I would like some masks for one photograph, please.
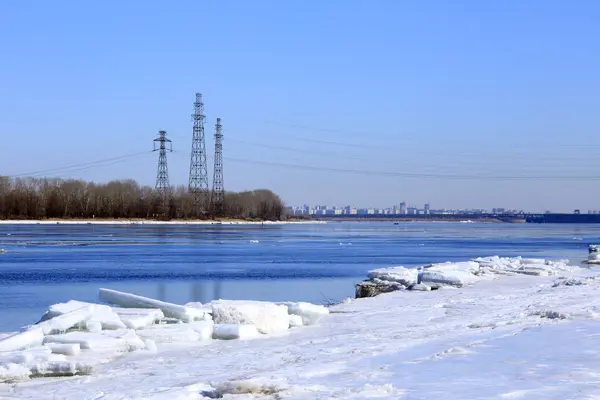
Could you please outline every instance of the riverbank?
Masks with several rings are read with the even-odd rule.
[[[227,220],[171,220],[167,221],[140,219],[83,219],[79,220],[73,219],[50,219],[46,220],[0,220],[0,225],[83,225],[87,224],[102,225],[279,225],[302,224],[323,224],[327,223],[326,221],[300,220],[270,221]]]
[[[0,396],[27,399],[131,398],[160,399],[206,399],[238,394],[238,398],[267,399],[283,398],[294,399],[431,398],[443,393],[445,399],[475,399],[531,397],[548,399],[589,398],[600,395],[600,383],[597,379],[597,337],[600,333],[599,315],[600,305],[600,273],[590,269],[549,263],[537,269],[527,262],[529,272],[538,271],[534,275],[504,271],[473,279],[463,287],[444,286],[432,291],[399,291],[363,299],[352,300],[330,307],[330,314],[313,326],[250,340],[216,341],[205,343],[187,343],[183,348],[160,351],[156,354],[133,352],[107,364],[100,364],[89,376],[68,378],[45,378],[12,385],[0,385]],[[452,264],[446,277],[456,274],[456,264]]]

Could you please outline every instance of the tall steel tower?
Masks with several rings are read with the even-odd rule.
[[[167,158],[167,151],[172,151],[172,147],[167,148],[167,143],[171,144],[171,140],[166,138],[166,131],[160,130],[158,138],[154,139],[154,151],[159,151],[158,166],[157,170],[156,185],[156,190],[162,193],[167,193],[170,188],[168,173]],[[158,149],[156,145],[157,141],[159,144]]]
[[[212,198],[212,210],[215,216],[222,216],[224,209],[224,193],[223,170],[223,156],[222,152],[223,148],[222,143],[223,136],[222,131],[221,119],[217,117],[217,121],[215,127],[215,136],[214,168]]]
[[[193,195],[194,209],[198,217],[208,207],[208,179],[204,129],[204,113],[201,93],[196,93],[196,98],[194,104],[194,113],[192,114],[193,126],[193,135],[189,177],[189,192]]]

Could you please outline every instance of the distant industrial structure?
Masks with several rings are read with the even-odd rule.
[[[223,137],[221,119],[217,117],[217,122],[215,126],[215,146],[214,169],[212,195],[209,193],[204,123],[205,118],[204,111],[204,106],[201,93],[196,93],[192,118],[193,123],[191,152],[189,174],[188,191],[192,196],[194,213],[196,217],[206,216],[210,213],[214,216],[222,215],[224,208],[224,198],[225,194],[223,172],[223,148],[222,141]],[[172,141],[166,137],[166,131],[160,130],[158,138],[154,139],[154,151],[159,151],[156,184],[155,188],[162,196],[166,212],[168,210],[170,195],[170,187],[166,151],[172,151]]]
[[[390,216],[394,215],[401,216],[446,215],[474,215],[491,214],[514,215],[519,215],[525,213],[521,210],[513,210],[502,208],[494,208],[491,212],[484,209],[432,209],[430,203],[426,203],[422,208],[412,205],[407,205],[406,202],[402,202],[397,205],[385,208],[358,208],[350,206],[340,207],[334,206],[320,205],[314,206],[306,205],[299,207],[288,207],[287,211],[290,215],[301,216],[312,216],[316,217],[323,216],[374,216],[378,215],[383,216]]]

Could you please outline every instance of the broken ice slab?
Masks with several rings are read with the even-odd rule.
[[[275,304],[270,302],[254,301],[219,300],[212,302],[212,311],[213,319],[215,324],[245,324],[254,325],[260,333],[266,334],[283,332],[289,330],[289,323],[288,310],[287,306]]]
[[[153,299],[128,293],[120,292],[115,290],[100,288],[99,295],[100,300],[126,308],[143,308],[160,309],[166,317],[176,318],[186,322],[204,319],[204,312],[197,309]]]

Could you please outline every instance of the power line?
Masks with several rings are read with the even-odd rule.
[[[39,170],[31,172],[12,175],[8,175],[9,178],[32,177],[40,175],[45,175],[58,172],[75,172],[96,167],[110,165],[126,161],[143,156],[148,156],[152,154],[152,151],[141,152],[135,153],[93,161],[82,163],[74,164],[58,167],[43,170]]]
[[[356,156],[351,156],[328,151],[316,151],[299,148],[267,144],[256,142],[251,142],[238,139],[227,139],[232,142],[250,146],[301,153],[306,154],[329,156],[333,156],[339,158],[353,160],[371,161],[373,158]],[[499,156],[498,161],[510,161],[510,156],[518,156],[521,160],[525,154],[529,160],[544,161],[551,161],[555,163],[559,161],[580,161],[585,160],[590,161],[597,161],[597,159],[577,157],[564,157],[566,156],[554,157],[550,156],[539,158],[540,157],[532,158],[536,154],[528,153],[505,153],[501,152],[496,154]],[[423,155],[426,156],[437,154],[450,154],[454,156],[468,157],[469,156],[478,157],[479,162],[485,157],[486,164],[490,162],[490,156],[480,151],[470,152],[441,151],[435,152],[428,149]],[[377,159],[381,160],[387,157],[381,154],[377,154]],[[540,155],[546,155],[544,152]],[[389,146],[386,150],[390,150]]]
[[[290,164],[242,159],[227,157],[225,159],[235,162],[284,168],[300,170],[305,170],[321,172],[335,172],[365,175],[397,177],[414,178],[429,178],[442,179],[465,180],[600,180],[600,176],[527,176],[479,175],[457,174],[443,174],[421,173],[398,172],[390,171],[376,171],[357,169],[349,169]]]

